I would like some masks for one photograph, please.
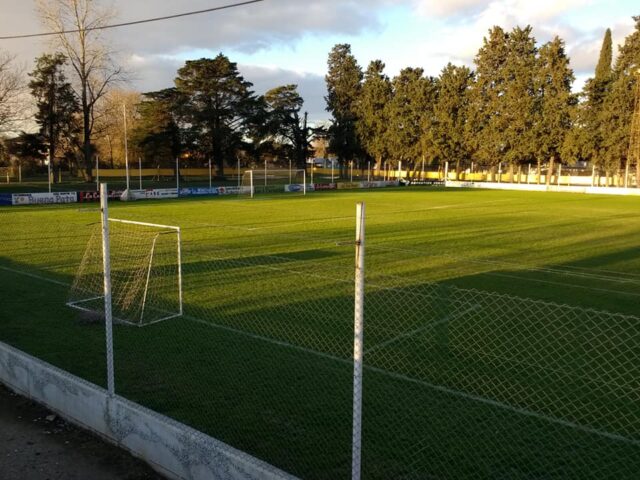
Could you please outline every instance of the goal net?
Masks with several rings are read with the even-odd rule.
[[[257,169],[245,171],[242,177],[241,185],[239,191],[239,195],[248,195],[252,197],[256,194],[273,193],[280,193],[284,192],[291,193],[306,194],[307,187],[306,182],[306,174],[304,169]]]
[[[110,266],[112,315],[114,322],[142,326],[177,317],[182,314],[182,284],[180,227],[151,224],[109,218]],[[101,225],[96,225],[87,247],[70,291],[68,305],[94,315],[99,319],[104,318],[104,275]]]

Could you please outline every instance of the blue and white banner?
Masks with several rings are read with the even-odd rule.
[[[12,204],[16,205],[54,204],[75,203],[78,201],[78,197],[77,192],[54,192],[50,193],[24,193],[12,194]]]
[[[304,184],[289,184],[285,185],[284,190],[287,193],[294,193],[303,192],[305,188]],[[306,187],[307,192],[308,191],[313,191],[314,189],[314,185],[310,184],[309,183]]]
[[[218,195],[219,193],[217,187],[207,188],[188,188],[180,188],[180,196],[201,196]]]

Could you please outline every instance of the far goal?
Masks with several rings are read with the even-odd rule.
[[[182,294],[181,235],[178,227],[109,218],[109,227],[111,296],[113,322],[139,326],[144,326],[181,316],[183,311]],[[104,277],[102,242],[102,230],[100,225],[96,225],[71,288],[67,305],[86,312],[100,319],[104,318]]]
[[[239,195],[248,195],[252,197],[256,194],[273,193],[296,193],[305,195],[307,190],[306,177],[306,173],[304,169],[255,169],[244,172],[239,190]]]

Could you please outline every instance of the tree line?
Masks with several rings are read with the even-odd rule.
[[[416,170],[421,166],[440,166],[447,162],[457,173],[474,163],[495,172],[501,168],[513,174],[527,164],[552,173],[558,164],[591,163],[609,178],[629,164],[629,137],[640,58],[640,17],[634,17],[635,29],[624,41],[614,62],[611,30],[606,30],[595,74],[578,94],[572,92],[574,76],[563,40],[557,37],[539,46],[530,27],[517,27],[509,31],[497,26],[490,29],[474,59],[474,68],[447,64],[437,77],[427,76],[422,68],[405,68],[390,79],[381,60],[373,60],[364,71],[346,43],[335,45],[328,56],[326,105],[332,121],[326,129],[308,126],[303,100],[295,85],[281,85],[259,96],[227,55],[189,60],[177,71],[173,87],[143,94],[123,89],[127,77],[98,31],[86,30],[92,25],[104,25],[114,14],[90,0],[39,0],[42,22],[54,31],[77,30],[56,36],[56,52],[37,57],[26,88],[35,106],[32,114],[39,131],[5,138],[0,147],[19,159],[51,157],[53,166],[78,171],[89,181],[97,157],[111,167],[123,164],[125,123],[128,127],[129,151],[133,159],[140,158],[146,166],[172,166],[176,157],[182,157],[195,167],[211,163],[221,177],[225,166],[258,164],[264,158],[290,160],[298,168],[305,168],[313,137],[326,138],[343,171],[351,161],[361,168],[370,162],[379,170],[384,164]],[[0,55],[0,134],[26,119],[19,73],[12,65],[12,58],[5,54]],[[640,178],[640,165],[636,161],[636,173]]]
[[[635,29],[625,40],[614,63],[610,29],[606,30],[595,75],[588,80],[580,93],[572,93],[574,76],[563,40],[557,37],[538,47],[530,27],[517,27],[508,32],[497,26],[490,29],[474,59],[474,69],[450,64],[445,66],[438,77],[425,76],[421,68],[406,68],[390,79],[384,72],[385,64],[380,60],[373,60],[363,72],[347,43],[336,45],[329,55],[327,77],[327,110],[334,116],[330,130],[331,148],[341,163],[373,161],[379,170],[384,162],[416,170],[418,164],[441,165],[447,162],[458,172],[473,163],[494,171],[502,166],[512,174],[526,164],[553,172],[558,164],[590,163],[611,179],[622,168],[628,167],[631,118],[634,110],[634,90],[640,76],[640,17],[634,17]],[[640,183],[640,162],[636,162],[636,174]]]

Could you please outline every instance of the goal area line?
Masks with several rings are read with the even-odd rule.
[[[528,417],[544,421],[579,431],[636,447],[640,447],[640,441],[617,434],[582,425],[569,421],[511,405],[495,400],[437,385],[405,375],[365,364],[363,366],[365,370],[371,371],[388,377],[417,385],[446,394],[480,403]],[[347,365],[353,365],[353,360],[321,352],[297,345],[241,330],[225,325],[210,322],[182,313],[181,318],[203,325],[281,347],[287,348]],[[61,282],[45,277],[18,270],[0,266],[1,269],[58,285],[70,286],[70,284]]]

